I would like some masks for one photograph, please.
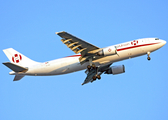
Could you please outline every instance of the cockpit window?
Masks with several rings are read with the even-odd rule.
[[[155,40],[159,40],[159,38],[155,38]]]

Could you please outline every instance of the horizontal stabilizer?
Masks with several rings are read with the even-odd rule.
[[[13,81],[17,81],[23,78],[25,76],[23,75],[15,75],[15,77]]]
[[[15,72],[26,72],[28,69],[24,67],[22,67],[13,63],[7,62],[3,63],[3,64]]]

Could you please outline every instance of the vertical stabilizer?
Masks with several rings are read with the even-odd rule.
[[[36,62],[30,59],[17,51],[12,48],[7,48],[9,49],[4,49],[3,51],[6,55],[10,61],[10,62],[15,64],[18,65],[22,66],[23,67],[28,67],[39,63],[37,62]]]

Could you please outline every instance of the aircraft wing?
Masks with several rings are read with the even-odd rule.
[[[61,40],[64,44],[74,52],[77,53],[75,54],[81,53],[81,57],[79,59],[82,64],[83,61],[83,63],[89,59],[89,57],[93,55],[93,54],[95,55],[94,53],[100,49],[100,48],[89,43],[68,33],[63,31],[64,32],[56,32],[56,34],[60,36],[60,37],[64,39],[61,39]]]

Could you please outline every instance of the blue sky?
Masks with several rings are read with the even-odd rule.
[[[0,81],[0,120],[47,120],[65,120],[69,119],[76,120],[91,120],[95,119],[100,120],[149,120],[168,120],[168,72],[167,53],[168,49],[167,44],[165,46],[151,54],[151,61],[147,61],[147,55],[115,63],[114,65],[124,64],[126,68],[126,73],[118,75],[103,75],[101,80],[91,84],[81,85],[87,75],[82,71],[65,75],[44,77],[24,77],[21,81],[15,82],[12,81],[14,77],[8,74],[11,70],[6,67],[2,64],[0,66],[1,70]],[[66,31],[82,39],[99,47],[104,47],[136,39],[150,37],[158,37],[167,41],[168,39],[167,33],[168,29],[168,11],[167,7],[168,3],[166,0],[140,0],[136,1],[128,0],[109,0],[105,1],[101,0],[95,0],[91,1],[87,0],[81,1],[75,0],[69,1],[47,0],[32,0],[26,1],[14,0],[6,0],[0,2],[0,44],[0,53],[1,63],[9,61],[2,50],[11,47],[15,49],[30,58],[36,61],[42,62],[75,54],[65,46],[60,40],[61,38],[55,34],[55,32]]]

